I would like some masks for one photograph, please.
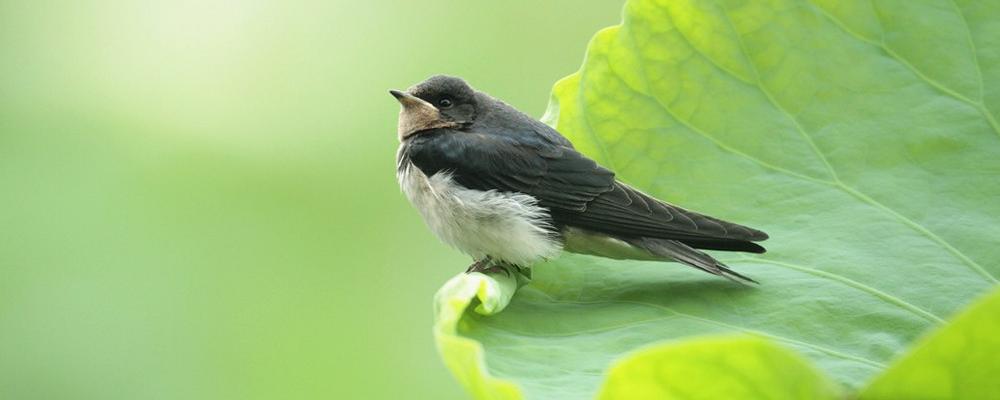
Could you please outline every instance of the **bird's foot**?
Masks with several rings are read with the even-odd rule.
[[[513,268],[520,272],[520,268],[514,265],[509,264],[502,262],[498,262],[488,257],[481,260],[478,260],[471,264],[465,273],[479,272],[485,274],[490,273],[494,274],[502,272],[509,277],[511,276],[510,268]]]
[[[490,258],[485,258],[483,259],[474,261],[471,265],[467,268],[466,273],[479,272],[485,272],[489,267],[490,269],[491,262]]]
[[[510,277],[511,273],[509,269],[505,268],[502,264],[494,264],[489,267],[482,270],[482,272],[487,273],[492,273],[497,274],[495,273],[503,272],[506,276]]]

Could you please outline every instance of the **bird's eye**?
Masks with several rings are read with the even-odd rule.
[[[439,106],[444,107],[442,108],[447,108],[452,106],[452,102],[451,100],[447,98],[444,98],[438,101]]]

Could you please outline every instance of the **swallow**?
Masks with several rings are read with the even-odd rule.
[[[713,250],[763,253],[766,249],[755,243],[769,237],[762,231],[681,208],[655,198],[616,179],[616,174],[576,150],[570,141],[553,128],[474,88],[458,77],[434,76],[404,91],[389,90],[401,105],[398,121],[397,179],[405,196],[419,212],[432,232],[447,244],[474,258],[468,271],[491,271],[501,267],[529,268],[534,263],[555,257],[562,251],[619,259],[676,262],[736,281],[755,282],[700,250]]]

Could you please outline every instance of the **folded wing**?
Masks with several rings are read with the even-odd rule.
[[[767,239],[767,235],[761,231],[694,212],[658,200],[616,180],[613,173],[570,147],[555,145],[548,141],[466,132],[444,130],[423,134],[408,143],[407,155],[427,175],[442,171],[450,172],[458,183],[473,189],[528,193],[537,198],[540,204],[550,210],[554,225],[575,227],[625,238],[644,237],[675,240],[695,248],[763,253],[764,248],[752,242]]]

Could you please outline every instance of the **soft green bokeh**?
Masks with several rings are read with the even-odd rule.
[[[923,399],[972,399],[981,400],[1000,399],[1000,342],[1000,290],[996,290],[973,305],[944,327],[917,343],[912,350],[898,360],[861,392],[859,398],[864,400]]]
[[[748,399],[763,400],[833,400],[843,398],[838,389],[804,359],[768,340],[754,337],[733,336],[729,337],[708,337],[664,344],[644,349],[617,362],[611,367],[599,393],[599,400],[635,400],[639,399],[684,400]]]
[[[442,283],[468,265],[468,259],[438,243],[398,192],[394,176],[396,105],[385,90],[405,87],[436,73],[452,73],[534,115],[542,114],[551,83],[577,69],[591,32],[619,21],[621,2],[488,2],[248,1],[88,2],[2,1],[0,9],[0,399],[379,398],[465,398],[438,359],[432,339],[431,296]]]
[[[624,24],[598,32],[580,71],[556,84],[549,118],[578,148],[618,172],[620,178],[670,202],[759,228],[771,234],[766,255],[719,254],[731,267],[760,281],[761,286],[743,286],[677,265],[568,256],[534,267],[532,283],[521,289],[502,313],[490,317],[469,313],[456,323],[458,336],[482,345],[484,365],[470,355],[470,346],[451,348],[444,356],[477,361],[461,369],[519,385],[526,399],[577,399],[593,396],[612,362],[646,344],[707,334],[749,332],[791,347],[836,382],[853,392],[877,375],[923,333],[940,326],[980,294],[996,287],[1000,269],[1000,126],[996,121],[1000,106],[1000,2],[952,1],[633,0],[627,3]],[[968,351],[991,351],[972,342]]]

